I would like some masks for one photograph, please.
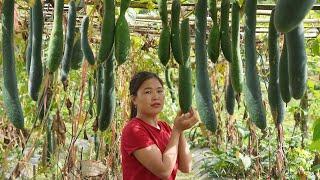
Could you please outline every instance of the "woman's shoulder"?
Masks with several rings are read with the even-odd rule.
[[[143,128],[142,124],[137,120],[139,119],[133,118],[131,119],[127,122],[123,128],[122,134],[123,133],[134,130],[139,130],[143,129]]]
[[[126,123],[124,127],[125,128],[132,127],[133,126],[137,126],[141,124],[136,120],[138,119],[135,118],[131,118],[133,119],[129,119]]]

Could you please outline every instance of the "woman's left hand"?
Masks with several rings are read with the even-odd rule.
[[[199,120],[199,116],[197,110],[196,110],[192,108],[191,107],[190,111],[184,114],[182,114],[178,113],[178,115],[175,120],[174,124],[174,128],[179,129],[177,130],[182,131],[190,128],[196,124]]]

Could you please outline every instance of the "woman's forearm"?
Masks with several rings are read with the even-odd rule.
[[[170,176],[175,165],[178,157],[178,150],[179,140],[181,133],[182,132],[178,130],[174,128],[173,128],[169,142],[164,152],[162,157],[163,159],[163,163],[166,168],[166,169],[165,173],[164,171],[162,177],[168,177]]]
[[[188,145],[183,133],[181,133],[180,136],[179,140],[178,157],[179,170],[185,173],[189,173],[191,171],[192,163],[192,156],[189,149]]]

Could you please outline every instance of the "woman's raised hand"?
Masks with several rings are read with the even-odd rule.
[[[180,132],[181,132],[192,127],[193,126],[199,121],[199,118],[198,111],[192,108],[191,107],[190,111],[184,114],[183,115],[181,111],[179,111],[174,121],[174,126],[172,127]]]

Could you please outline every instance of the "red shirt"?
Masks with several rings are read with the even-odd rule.
[[[167,123],[162,121],[158,121],[159,129],[156,128],[147,123],[142,120],[137,118],[133,118],[127,123],[122,132],[121,141],[122,168],[123,174],[123,180],[156,180],[160,178],[155,175],[147,169],[137,160],[133,154],[134,151],[140,149],[147,147],[153,144],[157,145],[161,152],[164,152],[169,141],[172,129],[170,127]],[[174,180],[178,169],[178,164],[176,163],[169,180]]]

